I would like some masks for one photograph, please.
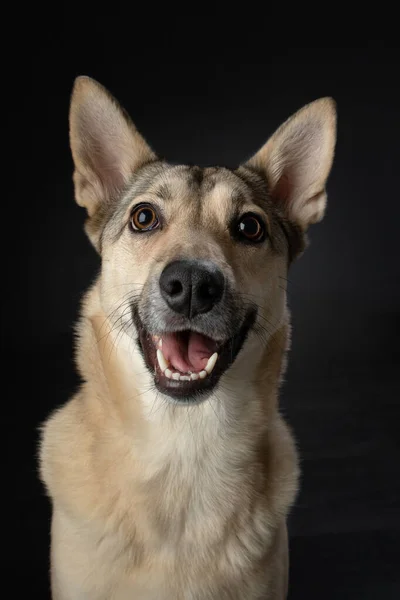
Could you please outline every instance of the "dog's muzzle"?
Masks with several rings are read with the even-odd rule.
[[[132,307],[134,320],[139,336],[139,345],[147,366],[154,376],[155,384],[158,390],[176,400],[191,402],[200,400],[216,386],[221,376],[233,363],[241,349],[256,318],[256,307],[250,307],[246,312],[239,294],[235,294],[220,269],[210,261],[176,260],[166,266],[157,280],[152,280],[142,298]]]

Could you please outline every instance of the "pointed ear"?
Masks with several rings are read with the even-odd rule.
[[[79,77],[75,80],[70,107],[70,143],[75,167],[74,178],[76,202],[87,209],[89,217],[101,213],[120,196],[135,170],[144,164],[155,159],[155,155],[117,102],[99,83],[88,77]]]
[[[327,199],[325,187],[332,166],[336,137],[336,113],[335,102],[330,98],[322,98],[304,107],[285,122],[268,141],[245,165],[263,173],[267,179],[270,193],[273,200],[281,205],[288,219],[300,226],[304,232],[310,224],[320,221],[324,214]]]

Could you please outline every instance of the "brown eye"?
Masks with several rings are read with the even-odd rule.
[[[240,220],[238,224],[238,232],[241,238],[244,238],[244,240],[255,243],[263,241],[265,237],[265,228],[264,224],[261,219],[256,215],[252,214],[248,214],[243,216]]]
[[[151,205],[147,204],[142,204],[135,207],[131,213],[130,224],[132,230],[139,232],[144,232],[152,230],[159,226],[159,220],[157,214],[155,210]]]

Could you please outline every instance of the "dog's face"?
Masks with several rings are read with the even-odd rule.
[[[261,348],[282,323],[285,307],[286,276],[288,265],[304,247],[304,235],[308,225],[321,219],[326,203],[325,185],[332,163],[335,138],[335,110],[332,100],[323,99],[306,107],[285,123],[254,157],[236,169],[175,166],[157,158],[119,106],[100,85],[87,78],[79,78],[76,82],[71,105],[71,145],[76,168],[74,176],[77,202],[88,209],[87,233],[102,257],[101,294],[103,309],[113,325],[122,328],[136,338],[144,360],[158,390],[176,401],[194,401],[205,398],[239,357]]]
[[[135,326],[147,366],[154,375],[157,389],[175,398],[189,399],[200,398],[200,393],[212,389],[237,356],[251,331],[259,336],[260,344],[267,332],[272,333],[282,315],[287,259],[287,243],[284,223],[263,190],[266,186],[251,172],[234,173],[226,169],[203,169],[159,163],[151,163],[142,168],[105,227],[102,239],[103,270],[102,275],[103,305],[108,315],[119,305],[113,318],[122,319],[125,329]],[[256,180],[260,186],[260,194],[253,185]]]

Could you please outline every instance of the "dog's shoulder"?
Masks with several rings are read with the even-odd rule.
[[[94,493],[89,493],[95,482],[92,473],[92,451],[95,434],[88,417],[88,412],[82,401],[82,394],[80,392],[64,405],[53,412],[42,425],[39,446],[39,465],[41,478],[50,496],[62,504],[71,507],[90,503]]]

